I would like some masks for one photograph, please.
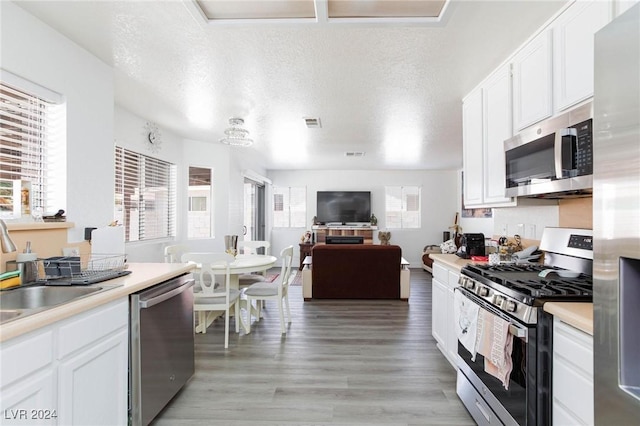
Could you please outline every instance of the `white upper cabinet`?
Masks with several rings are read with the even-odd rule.
[[[483,201],[483,107],[482,90],[478,89],[466,97],[463,102],[463,167],[464,173],[463,177],[464,201],[465,206],[480,205]]]
[[[511,109],[511,78],[509,65],[505,65],[492,74],[482,85],[464,99],[463,107],[464,189],[464,207],[493,207],[515,205],[514,199],[505,197],[505,170],[504,141],[512,136]]]
[[[552,34],[550,30],[545,30],[531,41],[512,58],[513,72],[513,121],[515,133],[537,122],[553,115],[552,92]]]
[[[553,57],[554,93],[555,111],[559,112],[593,96],[594,76],[594,34],[612,20],[613,4],[607,1],[591,0],[582,0],[576,2],[554,21],[553,28],[554,40]]]
[[[483,110],[485,130],[484,135],[484,204],[513,203],[512,199],[505,196],[505,164],[504,141],[512,136],[511,70],[508,65],[497,70],[486,82],[483,86]]]

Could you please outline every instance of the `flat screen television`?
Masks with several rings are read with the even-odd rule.
[[[349,223],[370,222],[371,214],[371,195],[370,191],[317,191],[317,221],[324,224],[331,223],[340,223],[344,224]]]

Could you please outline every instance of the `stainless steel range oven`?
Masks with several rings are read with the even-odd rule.
[[[469,305],[479,307],[479,311],[505,321],[511,334],[510,359],[512,368],[506,380],[500,380],[488,372],[484,356],[479,353],[472,354],[462,342],[458,342],[459,368],[457,383],[457,393],[478,425],[551,425],[551,412],[552,390],[551,386],[553,331],[553,318],[541,309],[546,301],[592,301],[592,230],[560,228],[545,228],[540,247],[545,253],[545,265],[533,264],[468,265],[462,269],[457,290]]]

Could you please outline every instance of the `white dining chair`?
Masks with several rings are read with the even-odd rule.
[[[228,348],[229,333],[230,309],[234,307],[235,330],[238,334],[241,319],[240,314],[240,290],[230,288],[230,271],[229,264],[234,261],[234,257],[226,253],[185,253],[181,259],[183,263],[191,262],[201,265],[194,273],[200,286],[200,290],[194,290],[194,311],[198,316],[197,332],[205,333],[208,326],[214,320],[214,311],[224,311],[225,321],[225,348]],[[221,282],[216,287],[216,277],[224,277],[224,286]],[[218,267],[214,271],[213,267]]]
[[[242,241],[238,242],[238,250],[243,254],[258,254],[258,250],[262,248],[265,252],[261,254],[269,255],[271,245],[269,241],[257,240],[259,241]],[[240,289],[247,287],[255,283],[265,281],[266,275],[266,270],[260,273],[244,274],[239,276],[238,280]]]
[[[174,245],[169,245],[164,248],[164,261],[167,263],[181,263],[181,258],[183,254],[189,251],[189,249],[186,245],[180,244],[176,244]]]
[[[288,295],[288,291],[291,278],[291,267],[293,255],[293,246],[288,246],[281,251],[280,255],[282,264],[280,274],[274,282],[258,282],[242,290],[242,294],[246,297],[247,303],[247,315],[246,334],[250,333],[251,323],[251,314],[252,300],[256,300],[256,322],[260,321],[262,302],[269,300],[275,300],[277,303],[280,317],[281,333],[286,334],[284,315],[284,309],[286,305],[288,323],[291,324],[291,316]]]

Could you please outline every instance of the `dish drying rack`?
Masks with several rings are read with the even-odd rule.
[[[126,270],[126,255],[122,254],[97,254],[93,253],[79,256],[63,256],[38,259],[38,272],[39,280],[46,281],[47,285],[84,285],[96,283],[128,274],[131,272]]]

